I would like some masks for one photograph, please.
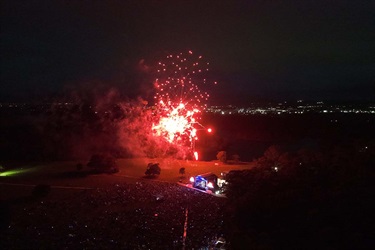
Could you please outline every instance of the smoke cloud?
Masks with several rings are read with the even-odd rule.
[[[122,96],[118,89],[113,87],[109,87],[102,83],[96,82],[92,83],[84,83],[67,90],[67,94],[59,100],[56,100],[51,106],[49,111],[39,124],[39,128],[45,145],[44,154],[47,158],[62,159],[87,159],[92,155],[98,153],[103,153],[110,154],[116,157],[169,157],[186,158],[189,154],[189,147],[172,145],[165,138],[156,136],[152,130],[152,125],[157,119],[156,113],[154,107],[147,104],[149,103],[141,98],[130,99]]]

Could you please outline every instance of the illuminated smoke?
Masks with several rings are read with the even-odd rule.
[[[159,62],[153,67],[147,66],[141,61],[143,72],[156,74],[153,82],[155,92],[153,106],[142,99],[124,101],[123,97],[119,91],[104,84],[91,82],[85,83],[80,87],[75,85],[73,89],[68,92],[67,96],[57,103],[65,104],[52,106],[50,117],[41,126],[42,133],[50,135],[46,143],[49,155],[56,155],[61,158],[69,156],[79,159],[88,158],[94,153],[103,152],[120,157],[157,157],[194,158],[195,142],[198,138],[198,130],[205,129],[200,123],[201,115],[206,106],[209,95],[206,90],[215,83],[209,83],[207,75],[209,64],[203,60],[203,56],[196,56],[191,52],[185,54],[169,55]]]

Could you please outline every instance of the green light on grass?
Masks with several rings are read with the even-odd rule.
[[[0,177],[6,177],[18,175],[29,171],[28,169],[12,169],[14,170],[9,170],[4,172],[0,172]]]

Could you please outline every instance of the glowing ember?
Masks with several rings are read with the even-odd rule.
[[[194,153],[195,160],[198,160],[198,152],[196,150]]]
[[[156,93],[154,97],[156,105],[155,113],[156,117],[152,129],[155,135],[163,137],[170,143],[176,146],[183,147],[189,147],[193,150],[195,140],[197,140],[197,124],[200,129],[205,128],[196,121],[200,119],[200,112],[205,109],[209,94],[200,89],[208,85],[204,74],[209,71],[208,67],[209,63],[203,61],[203,56],[194,57],[193,52],[189,50],[187,55],[182,53],[175,55],[170,55],[166,56],[165,60],[158,62],[156,70],[157,78],[154,83],[156,89]],[[199,158],[197,152],[194,152],[195,159]]]

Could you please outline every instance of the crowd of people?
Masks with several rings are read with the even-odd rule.
[[[7,249],[70,249],[74,248],[105,249],[181,249],[184,244],[187,249],[197,249],[209,247],[216,238],[220,237],[223,229],[223,210],[225,200],[184,187],[176,184],[151,181],[141,181],[133,183],[125,183],[114,184],[108,188],[87,190],[69,190],[70,193],[64,196],[52,195],[52,192],[60,192],[52,188],[50,195],[38,200],[19,205],[12,209],[10,222],[2,236],[2,245]],[[184,237],[184,226],[186,222],[186,237]]]

